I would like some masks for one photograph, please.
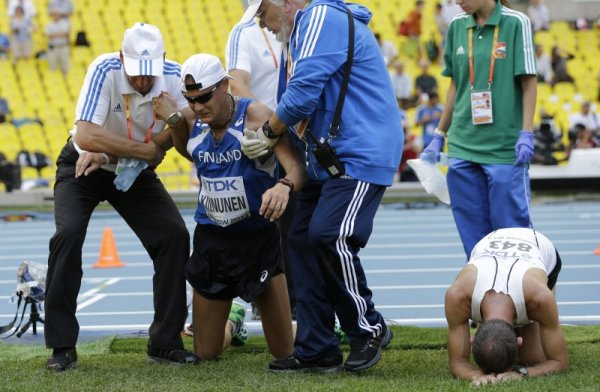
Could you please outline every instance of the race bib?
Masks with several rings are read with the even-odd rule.
[[[489,124],[493,123],[492,106],[492,94],[490,90],[486,91],[475,91],[471,92],[471,98],[472,120],[474,125]]]
[[[228,226],[250,217],[250,211],[242,176],[233,177],[209,178],[201,176],[201,188],[199,198],[200,203],[202,204],[210,220],[222,227]]]

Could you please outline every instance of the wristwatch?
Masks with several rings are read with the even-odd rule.
[[[167,118],[166,123],[169,125],[174,125],[180,121],[183,117],[182,113],[178,111],[173,113]]]
[[[526,378],[529,376],[529,372],[527,367],[523,366],[515,366],[513,370],[524,378]]]
[[[268,121],[263,124],[262,129],[263,133],[267,138],[272,139],[276,139],[280,137],[280,135],[276,135],[273,131]]]

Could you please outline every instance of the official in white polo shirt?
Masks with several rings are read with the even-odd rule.
[[[45,338],[47,347],[54,350],[46,368],[57,372],[75,367],[77,362],[76,344],[80,327],[75,316],[82,275],[82,248],[91,214],[99,202],[106,201],[120,214],[142,242],[154,264],[153,288],[155,313],[149,330],[148,361],[174,363],[198,363],[198,357],[184,350],[180,333],[187,315],[185,281],[182,269],[189,256],[189,234],[178,209],[153,170],[162,160],[171,143],[170,133],[165,128],[167,123],[176,128],[187,126],[180,112],[166,113],[173,106],[164,104],[166,92],[179,98],[177,105],[182,111],[190,110],[180,91],[180,65],[166,59],[162,36],[158,28],[149,24],[137,23],[125,32],[121,52],[100,55],[89,67],[77,106],[73,135],[58,157],[54,195],[56,231],[50,241],[49,265],[46,285]]]

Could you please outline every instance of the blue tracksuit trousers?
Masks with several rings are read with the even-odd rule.
[[[299,359],[307,361],[317,360],[339,345],[333,331],[335,312],[343,329],[351,339],[363,336],[378,336],[383,327],[383,317],[375,309],[358,253],[366,244],[372,231],[374,217],[385,190],[384,186],[374,185],[346,177],[329,179],[323,183],[309,181],[301,192],[289,235],[289,253],[296,300],[297,332],[295,346],[295,354]]]

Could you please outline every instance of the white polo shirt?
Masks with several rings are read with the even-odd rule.
[[[278,80],[278,74],[281,51],[281,43],[275,39],[275,36],[266,29],[261,29],[254,19],[246,23],[240,23],[235,26],[230,33],[225,50],[225,55],[228,72],[235,69],[246,71],[250,74],[250,88],[258,100],[265,104],[274,110],[276,106],[276,99]]]
[[[177,98],[177,105],[180,110],[189,105],[181,93],[182,83],[180,74],[181,66],[177,63],[169,60],[165,60],[163,75],[157,78],[150,92],[144,96],[135,90],[129,83],[119,58],[119,52],[101,55],[92,62],[88,69],[76,108],[75,123],[80,120],[94,123],[110,132],[123,137],[128,137],[128,130],[126,114],[126,97],[128,97],[131,120],[131,126],[132,140],[143,142],[147,132],[153,121],[153,116],[156,116],[151,133],[156,134],[163,130],[165,126],[165,122],[159,118],[154,109],[153,98],[157,98],[163,90]],[[114,171],[116,165],[103,165],[103,169]],[[76,132],[76,125],[72,131]]]

